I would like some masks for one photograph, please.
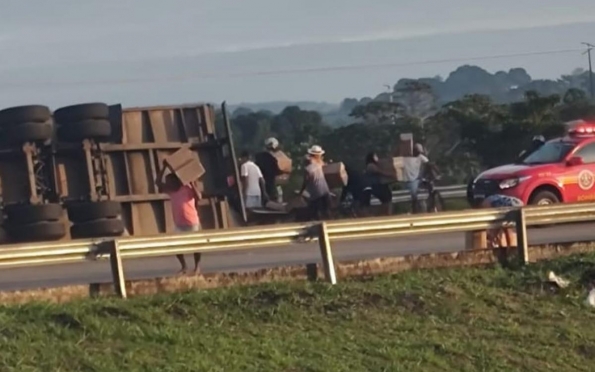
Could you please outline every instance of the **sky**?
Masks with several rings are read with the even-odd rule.
[[[595,0],[423,0],[241,0],[105,0],[92,2],[76,0],[0,0],[0,107],[37,103],[56,107],[88,101],[121,103],[127,106],[227,101],[231,103],[294,100],[339,102],[346,97],[374,96],[384,89],[383,84],[392,84],[403,77],[444,76],[461,64],[475,64],[492,71],[524,66],[534,78],[554,78],[588,64],[580,50],[582,41],[595,42]],[[557,53],[525,55],[538,52]]]

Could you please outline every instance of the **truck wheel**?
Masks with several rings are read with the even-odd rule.
[[[549,191],[540,191],[531,197],[529,204],[534,205],[548,205],[560,203],[560,201],[558,197],[553,193]]]
[[[51,112],[48,107],[40,105],[29,105],[25,106],[21,106],[9,108],[0,111],[0,123],[5,123],[9,124],[14,123],[21,123],[28,122],[41,123],[49,121],[51,118]]]
[[[6,205],[4,208],[9,224],[14,225],[24,225],[48,221],[57,221],[61,218],[63,210],[62,206],[59,204],[42,204],[38,205],[20,204]]]
[[[103,103],[87,103],[64,107],[59,109],[54,112],[54,118],[56,123],[63,124],[72,123],[81,121],[99,119],[104,120],[109,119],[109,106]]]
[[[119,216],[122,210],[120,202],[110,201],[102,201],[100,202],[86,202],[69,204],[66,206],[68,213],[69,220],[76,224],[96,220],[107,218],[115,218]]]
[[[78,142],[87,139],[100,139],[109,137],[111,134],[111,123],[107,120],[93,119],[95,120],[83,120],[83,121],[61,124],[58,133],[60,139],[67,142],[72,141]]]
[[[100,219],[78,224],[74,224],[70,229],[72,239],[89,238],[94,238],[114,236],[119,236],[123,234],[124,230],[123,222],[119,219]]]
[[[6,231],[3,227],[0,227],[0,244],[8,243],[10,240],[10,239]]]
[[[27,123],[22,123],[10,126],[5,129],[5,133],[11,143],[17,144],[21,144],[25,142],[44,142],[52,138],[53,132],[53,125],[50,123],[41,123],[29,122]]]
[[[40,241],[58,240],[62,238],[66,235],[65,225],[60,222],[39,222],[35,223],[18,225],[10,225],[5,226],[10,237],[14,240],[19,242]]]

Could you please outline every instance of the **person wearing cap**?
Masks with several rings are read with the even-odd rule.
[[[524,150],[520,153],[518,157],[517,162],[521,162],[523,161],[529,156],[540,148],[545,144],[545,140],[544,136],[540,135],[537,135],[532,138],[531,146],[528,149]]]
[[[277,160],[273,154],[274,152],[279,151],[279,142],[274,136],[266,139],[264,143],[265,147],[265,151],[256,155],[255,159],[255,163],[261,171],[264,181],[266,193],[271,200],[275,200],[278,198],[278,194],[276,184],[276,177],[282,174],[277,162]]]
[[[404,170],[405,176],[408,181],[406,183],[406,187],[410,193],[412,206],[412,213],[418,213],[418,193],[420,182],[420,177],[422,169],[430,160],[425,155],[423,145],[416,143],[413,149],[413,157],[407,158],[404,164]]]
[[[300,195],[307,191],[309,195],[308,206],[308,216],[310,220],[319,220],[323,218],[328,218],[330,207],[330,190],[325,178],[323,169],[324,163],[323,159],[324,151],[320,146],[314,144],[308,151],[308,156],[310,160],[309,164],[304,168],[304,179],[302,187],[299,193]]]

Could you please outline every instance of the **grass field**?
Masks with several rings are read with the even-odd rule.
[[[405,272],[398,275],[345,281],[334,287],[319,283],[287,283],[140,298],[123,301],[113,299],[89,300],[60,305],[36,304],[0,308],[0,371],[326,371],[593,371],[595,361],[595,311],[583,303],[595,274],[595,254],[536,264],[525,269],[509,270],[497,268],[451,269]],[[544,279],[550,269],[573,281],[571,287],[559,291],[545,283]]]

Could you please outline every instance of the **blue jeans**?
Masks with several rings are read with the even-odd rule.
[[[411,197],[412,209],[412,213],[417,213],[419,208],[418,201],[418,194],[420,183],[420,181],[421,180],[417,179],[412,181],[407,181],[405,184],[406,188],[409,192]]]
[[[409,191],[412,198],[417,198],[420,182],[420,180],[418,179],[416,180],[406,182],[406,187],[408,191]]]

